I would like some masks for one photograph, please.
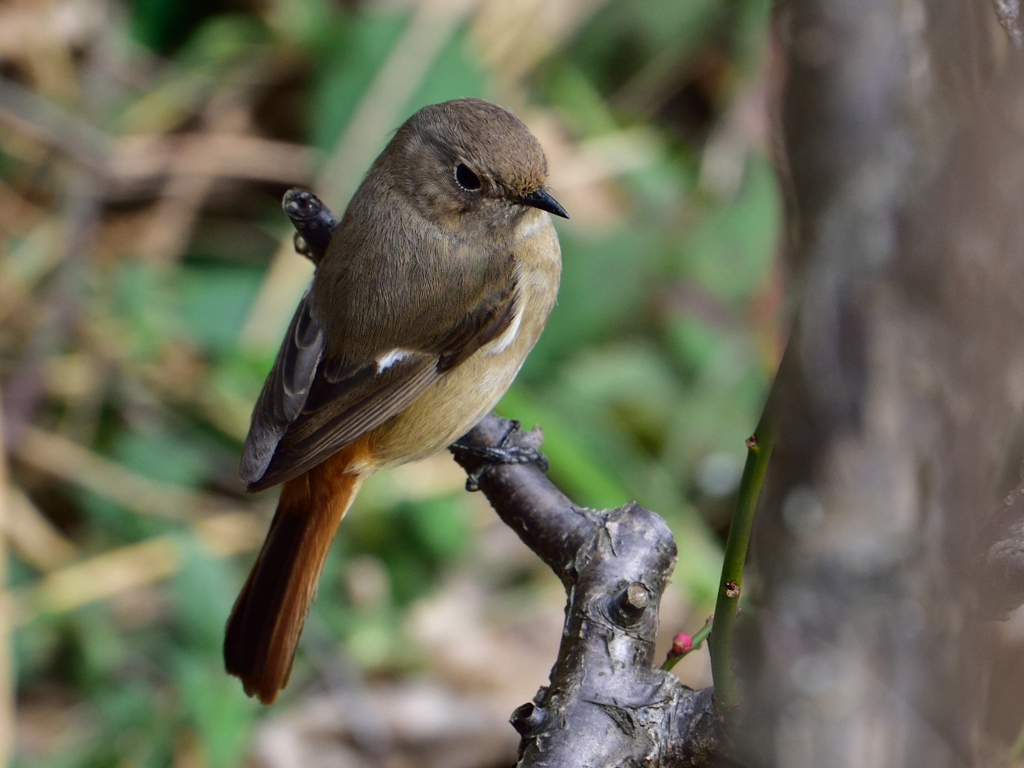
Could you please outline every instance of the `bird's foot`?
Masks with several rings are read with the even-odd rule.
[[[292,222],[296,230],[293,241],[295,250],[300,254],[308,257],[317,267],[324,256],[332,236],[339,225],[339,221],[328,207],[312,192],[299,188],[293,188],[286,193],[282,201],[283,210]]]
[[[518,420],[511,420],[509,430],[497,446],[486,446],[470,443],[463,437],[456,441],[450,446],[450,450],[481,459],[483,463],[467,475],[466,490],[470,492],[478,491],[480,480],[485,472],[493,465],[534,463],[546,474],[549,465],[546,456],[534,447],[508,444],[511,437],[522,430]]]

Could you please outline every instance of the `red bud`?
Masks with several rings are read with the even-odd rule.
[[[674,637],[671,652],[673,656],[681,656],[689,652],[693,647],[693,641],[692,636],[686,633],[679,633]]]

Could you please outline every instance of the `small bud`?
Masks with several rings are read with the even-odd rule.
[[[741,593],[741,587],[734,581],[728,581],[725,585],[725,594],[727,598],[734,599],[739,597]]]
[[[670,654],[671,656],[676,657],[681,656],[691,651],[693,647],[693,641],[692,636],[686,633],[679,633],[674,637]]]
[[[756,449],[758,446],[758,439],[756,434],[749,436],[745,442],[747,448],[750,450]]]

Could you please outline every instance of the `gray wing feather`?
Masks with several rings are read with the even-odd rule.
[[[300,303],[276,360],[255,407],[241,465],[241,475],[250,491],[262,490],[302,474],[407,408],[420,394],[481,347],[507,329],[514,316],[517,302],[515,287],[511,282],[487,294],[431,349],[413,351],[381,372],[372,358],[356,366],[332,359],[324,353],[324,332],[311,313],[309,293]]]
[[[323,377],[318,377],[317,384],[337,396],[318,409],[304,411],[279,440],[272,458],[262,476],[248,483],[249,490],[261,490],[286,481],[311,469],[344,447],[399,413],[442,375],[438,370],[437,358],[424,355],[415,360],[403,361],[387,371],[390,381],[381,381],[385,377],[368,375],[364,371],[351,378],[364,381],[349,381],[332,384]]]
[[[241,477],[250,487],[264,475],[272,460],[277,446],[289,426],[300,414],[310,393],[323,353],[324,342],[323,331],[310,314],[308,290],[296,310],[274,364],[254,408],[240,468]]]

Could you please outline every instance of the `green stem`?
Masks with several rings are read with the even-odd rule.
[[[709,640],[709,646],[716,699],[721,707],[728,708],[739,703],[740,693],[733,666],[732,642],[743,582],[743,571],[756,507],[774,442],[774,433],[767,416],[763,416],[753,436],[747,440],[748,453],[738,493],[735,512],[729,530],[715,612],[714,630]]]

